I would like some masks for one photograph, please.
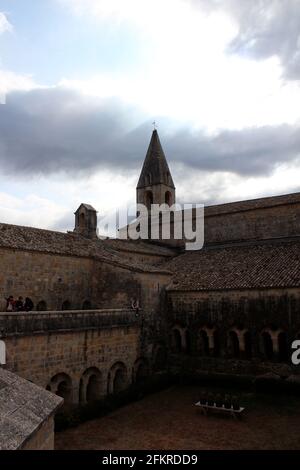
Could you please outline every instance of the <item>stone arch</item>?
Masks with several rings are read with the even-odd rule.
[[[153,354],[153,370],[156,372],[163,370],[166,368],[167,358],[166,348],[164,346],[160,345],[156,347]]]
[[[178,327],[174,327],[172,330],[172,350],[176,353],[182,352],[183,348],[182,333],[180,328]]]
[[[246,331],[245,331],[243,335],[244,343],[244,350],[245,358],[247,359],[251,359],[252,357],[252,340],[250,332],[248,330]]]
[[[209,338],[206,329],[200,329],[199,333],[198,344],[199,353],[203,356],[208,356],[209,354]]]
[[[272,336],[269,331],[265,330],[262,333],[262,338],[263,352],[266,359],[271,360],[273,359],[274,351],[273,341]]]
[[[283,362],[288,360],[288,347],[287,336],[286,332],[282,331],[281,330],[278,334],[277,338],[278,346],[278,359]]]
[[[42,300],[38,302],[36,306],[36,310],[39,311],[47,311],[47,305],[46,301]]]
[[[91,308],[91,301],[89,300],[85,300],[82,305],[82,309],[85,310],[90,310]]]
[[[145,205],[149,211],[151,208],[152,203],[153,205],[153,195],[152,191],[149,190],[145,192]]]
[[[91,368],[86,369],[82,376],[80,380],[79,391],[79,397],[80,403],[87,403],[94,402],[98,400],[103,396],[102,389],[102,377],[101,373],[98,368],[94,367],[89,367]]]
[[[240,353],[240,345],[238,333],[234,330],[230,330],[228,334],[228,342],[229,340],[228,347],[229,353],[231,357],[238,358]]]
[[[220,356],[221,350],[220,338],[220,334],[218,330],[216,328],[213,332],[213,355],[216,357]]]
[[[67,310],[71,310],[71,302],[69,300],[65,300],[62,304],[62,309],[63,311]]]
[[[59,373],[54,376],[51,379],[47,387],[49,387],[48,390],[64,399],[64,404],[67,405],[72,403],[73,402],[72,389],[72,380],[70,376],[68,374],[64,373]]]
[[[108,374],[108,394],[115,394],[119,393],[127,388],[128,384],[127,368],[123,362],[116,362],[111,368]]]
[[[136,360],[136,361],[133,368],[133,381],[137,383],[141,383],[145,381],[149,374],[149,366],[148,361],[144,358],[140,358]]]
[[[186,329],[185,332],[185,348],[184,346],[185,351],[187,354],[191,354],[192,352],[192,341],[191,334],[189,329]]]
[[[167,204],[169,206],[173,205],[172,204],[172,195],[170,191],[166,191],[165,194],[165,204]]]

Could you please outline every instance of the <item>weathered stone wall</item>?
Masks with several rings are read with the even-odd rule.
[[[300,288],[288,289],[239,290],[196,292],[182,292],[178,291],[168,292],[169,351],[178,357],[174,359],[175,368],[179,358],[185,356],[185,368],[189,364],[193,370],[203,370],[214,372],[237,374],[258,374],[276,370],[287,376],[299,373],[299,368],[291,364],[291,356],[293,351],[290,346],[294,340],[300,337]],[[267,334],[272,344],[271,352],[266,349],[265,334]],[[191,357],[188,361],[186,356]]]
[[[146,308],[152,310],[157,308],[159,290],[168,282],[170,276],[158,273],[145,273],[123,268],[98,260],[73,256],[68,256],[18,250],[0,249],[1,268],[0,277],[0,311],[5,309],[5,299],[8,295],[28,297],[32,299],[36,307],[40,301],[45,302],[47,310],[61,310],[65,301],[69,303],[69,309],[82,309],[85,302],[89,304],[90,308],[128,308],[131,304],[130,298],[135,297],[140,299],[142,305]]]
[[[40,428],[38,428],[34,434],[30,436],[30,440],[29,438],[19,450],[54,450],[54,417],[52,416],[42,424]]]
[[[209,207],[205,213],[205,223],[204,227],[205,235],[205,244],[232,241],[262,239],[299,236],[300,232],[300,203],[296,204],[287,204],[270,207],[260,208],[238,212],[210,215]]]
[[[136,272],[110,265],[106,263],[95,262],[94,266],[92,282],[92,290],[98,306],[101,308],[128,308],[131,304],[131,299],[135,298],[139,299],[141,307],[147,312],[154,312],[158,310],[159,306],[161,293],[170,280],[172,274],[163,274],[158,272],[148,273]]]
[[[134,381],[138,369],[141,364],[148,368],[151,366],[153,345],[149,342],[144,348],[142,342],[144,323],[142,311],[137,317],[133,311],[105,311],[57,312],[0,314],[0,327],[2,338],[5,342],[7,355],[7,369],[45,388],[57,393],[59,384],[64,382],[65,392],[61,393],[67,403],[85,402],[89,378],[95,376],[95,385],[98,398],[114,392],[114,379],[118,369],[122,370],[122,388],[126,388]]]
[[[84,258],[18,250],[0,249],[1,268],[0,277],[0,295],[1,301],[0,310],[4,311],[5,306],[5,302],[4,298],[12,295],[16,298],[19,296],[30,297],[36,306],[40,301],[46,302],[47,310],[61,310],[63,302],[68,301],[73,309],[81,309],[85,300],[92,301],[91,281],[92,265],[92,260]]]

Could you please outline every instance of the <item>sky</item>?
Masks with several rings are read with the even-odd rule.
[[[300,0],[6,0],[0,0],[0,221],[63,231],[74,228],[74,212],[81,202],[92,204],[101,216],[135,201],[135,189],[155,122],[173,177],[179,202],[213,204],[300,191]]]

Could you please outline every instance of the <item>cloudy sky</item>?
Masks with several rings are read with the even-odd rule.
[[[0,0],[0,221],[62,230],[73,229],[73,212],[81,202],[91,203],[102,214],[135,200],[135,188],[155,120],[170,166],[180,202],[215,203],[300,191],[300,0]]]

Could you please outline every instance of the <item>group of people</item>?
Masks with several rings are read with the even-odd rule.
[[[25,300],[20,295],[16,301],[12,295],[5,299],[6,301],[6,311],[9,312],[19,312],[24,311],[28,312],[34,309],[34,305],[32,301],[29,297],[26,297]]]

